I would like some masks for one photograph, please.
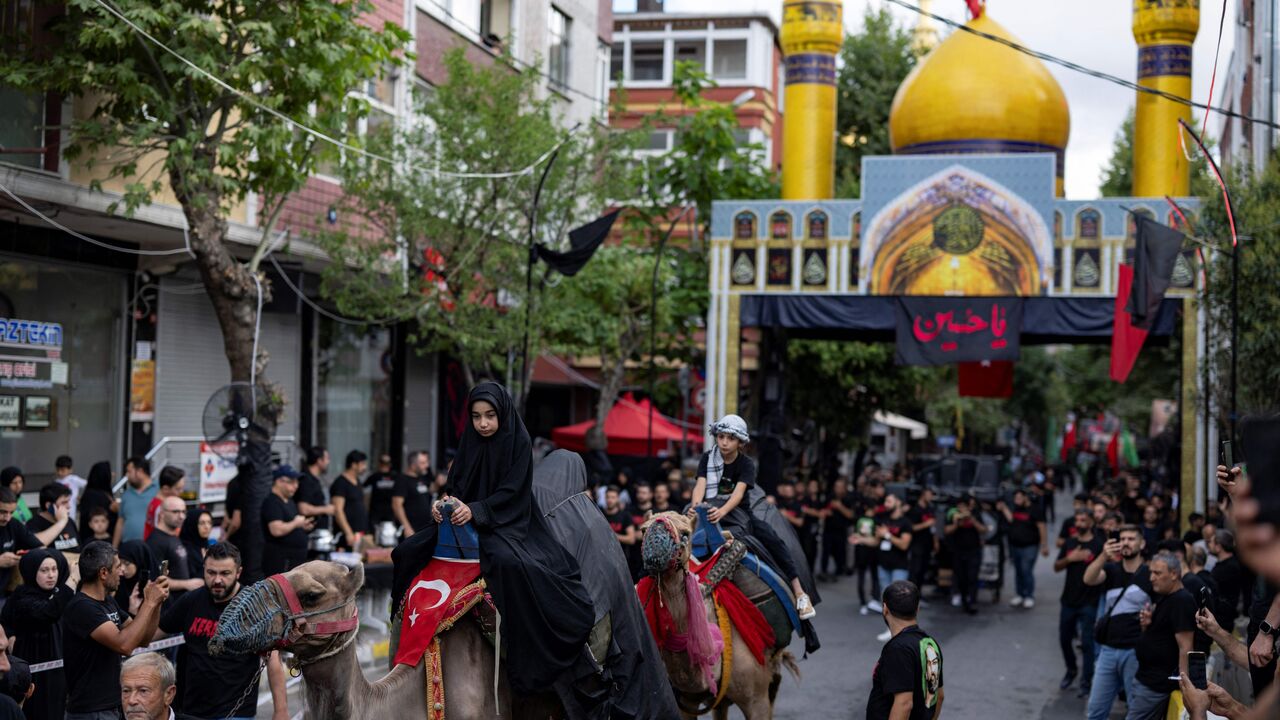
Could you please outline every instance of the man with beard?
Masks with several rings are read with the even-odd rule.
[[[158,636],[181,633],[185,640],[186,661],[179,683],[183,693],[182,704],[184,713],[199,720],[220,720],[224,718],[254,718],[256,711],[259,677],[259,657],[252,655],[210,655],[207,645],[216,632],[220,618],[227,605],[240,591],[241,557],[237,547],[227,543],[219,543],[209,547],[205,557],[203,587],[184,594],[160,618]],[[272,695],[275,720],[288,718],[285,673],[277,652],[273,651],[268,658],[267,673]]]
[[[67,720],[117,720],[121,705],[120,673],[122,657],[147,644],[155,633],[162,605],[168,596],[168,577],[155,577],[146,585],[140,604],[135,594],[136,611],[130,620],[114,599],[120,580],[123,565],[114,547],[100,540],[86,544],[79,557],[78,563],[81,579],[81,588],[67,605],[61,619],[65,672],[68,685]]]
[[[1118,539],[1110,539],[1104,544],[1103,552],[1088,565],[1082,578],[1085,585],[1093,587],[1101,586],[1102,594],[1095,636],[1098,644],[1087,714],[1088,720],[1106,720],[1110,715],[1114,701],[1121,691],[1133,698],[1138,662],[1135,649],[1142,635],[1140,615],[1155,594],[1148,569],[1143,558],[1144,541],[1141,529],[1132,524],[1120,527]]]
[[[944,694],[942,655],[938,643],[918,626],[916,619],[920,600],[920,591],[912,582],[899,580],[889,584],[883,591],[882,614],[891,637],[884,647],[873,672],[872,689],[867,701],[866,716],[867,720],[936,720],[940,715]]]
[[[1074,645],[1077,637],[1081,640],[1083,660],[1083,676],[1078,697],[1088,697],[1093,677],[1095,653],[1094,638],[1094,624],[1100,590],[1096,587],[1085,584],[1083,578],[1085,570],[1103,552],[1104,540],[1094,533],[1093,514],[1082,506],[1076,510],[1073,518],[1075,530],[1065,540],[1054,566],[1055,572],[1067,572],[1060,598],[1059,640],[1067,670],[1059,689],[1067,689],[1078,676]]]

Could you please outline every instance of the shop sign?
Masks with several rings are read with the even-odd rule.
[[[14,395],[0,395],[0,428],[16,428],[20,426],[21,412],[20,414],[21,400],[20,396]]]
[[[136,359],[132,360],[130,383],[130,420],[137,422],[148,422],[154,420],[155,394],[155,361],[148,359]]]
[[[236,457],[237,445],[233,442],[218,444],[222,454],[214,452],[209,443],[201,442],[199,456],[200,472],[199,503],[221,502],[225,500],[227,485],[237,474]]]
[[[63,339],[63,329],[61,324],[34,320],[0,318],[0,388],[51,389],[56,384],[66,384],[66,364],[60,362]]]
[[[10,347],[23,347],[60,349],[62,345],[63,329],[59,323],[53,323],[30,320],[0,318],[0,343]]]
[[[53,363],[34,360],[0,360],[0,387],[9,388],[47,389],[53,388]]]

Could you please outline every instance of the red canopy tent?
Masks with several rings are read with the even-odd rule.
[[[617,402],[606,417],[604,429],[608,442],[607,452],[612,455],[644,456],[648,454],[649,423],[651,403],[648,399],[637,400],[629,392]],[[654,456],[666,449],[669,443],[678,443],[685,439],[692,444],[701,446],[703,440],[701,432],[691,430],[685,433],[654,408],[652,415],[652,431]],[[585,442],[586,434],[595,424],[594,419],[586,422],[553,429],[551,434],[552,440],[558,447],[572,451],[583,452],[587,450]]]

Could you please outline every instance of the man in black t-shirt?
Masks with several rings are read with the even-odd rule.
[[[855,534],[861,543],[875,545],[877,552],[877,572],[880,588],[887,588],[893,582],[908,579],[909,569],[908,550],[913,538],[912,523],[906,516],[906,503],[894,494],[887,494],[883,501],[883,510],[875,516],[874,536],[870,538]],[[891,638],[887,630],[876,638],[883,643]]]
[[[855,509],[857,505],[857,494],[849,491],[845,478],[840,478],[835,481],[831,495],[827,504],[822,534],[823,551],[819,566],[819,577],[827,575],[828,579],[834,579],[848,574],[848,539],[849,531],[855,516]],[[828,575],[827,570],[834,563],[834,576]]]
[[[924,487],[911,507],[907,515],[912,527],[912,539],[909,551],[909,579],[923,591],[925,577],[934,549],[935,541],[936,513],[933,506],[934,492],[932,488]]]
[[[653,502],[653,487],[647,483],[642,482],[635,485],[633,492],[633,501],[627,509],[633,525],[639,529],[654,509]]]
[[[331,529],[334,509],[325,496],[323,478],[329,467],[331,461],[329,451],[321,446],[313,446],[306,451],[306,471],[298,475],[297,489],[292,499],[297,503],[298,512],[315,520],[314,527]]]
[[[1103,551],[1104,541],[1094,533],[1092,512],[1083,507],[1076,509],[1073,519],[1075,532],[1065,540],[1054,566],[1055,572],[1066,572],[1063,589],[1060,598],[1059,641],[1067,671],[1060,685],[1061,690],[1067,689],[1078,675],[1074,644],[1077,637],[1081,640],[1084,672],[1080,687],[1079,697],[1087,696],[1091,687],[1095,660],[1094,628],[1100,591],[1098,587],[1085,584],[1083,578],[1085,570]]]
[[[369,492],[369,520],[371,529],[376,529],[381,522],[391,522],[399,525],[392,511],[392,497],[398,475],[392,470],[392,459],[390,455],[383,454],[378,457],[377,471],[369,475],[364,482],[364,486]]]
[[[977,500],[972,495],[959,500],[956,506],[948,510],[944,534],[950,539],[954,585],[954,590],[967,614],[977,614],[977,593],[983,536],[988,530],[976,514]]]
[[[146,541],[157,562],[168,562],[168,573],[170,580],[170,602],[175,601],[186,592],[202,587],[202,579],[191,577],[187,546],[181,540],[179,536],[187,514],[185,503],[180,497],[170,496],[163,499],[158,515],[156,527]]]
[[[1012,607],[1034,608],[1035,578],[1034,574],[1037,552],[1047,557],[1048,551],[1045,516],[1039,504],[1034,502],[1027,490],[1019,489],[1015,491],[1012,508],[1001,501],[997,503],[997,509],[1004,515],[1010,556],[1015,572],[1015,597],[1009,602]]]
[[[916,624],[920,598],[920,590],[910,581],[895,581],[885,588],[882,595],[883,616],[892,638],[885,645],[873,672],[872,688],[867,702],[866,720],[933,720],[939,716],[944,697],[943,676],[943,659],[938,643]]]
[[[1135,648],[1141,635],[1140,613],[1148,604],[1154,592],[1150,580],[1149,570],[1143,559],[1144,540],[1140,529],[1134,525],[1125,525],[1118,530],[1119,537],[1104,544],[1103,552],[1088,565],[1082,578],[1085,584],[1101,589],[1094,677],[1089,698],[1087,716],[1089,720],[1107,720],[1115,700],[1122,691],[1132,696],[1137,668]]]
[[[430,473],[430,455],[424,451],[415,451],[408,454],[405,474],[398,478],[392,494],[392,510],[404,530],[404,538],[410,537],[418,530],[433,522],[431,508],[434,500],[431,487],[432,479]]]
[[[369,532],[368,514],[363,491],[360,484],[360,477],[367,468],[368,455],[359,450],[352,450],[346,456],[343,472],[333,481],[330,491],[331,502],[334,508],[334,519],[339,532],[338,546],[348,551],[355,551],[360,539]]]
[[[39,495],[39,509],[27,523],[27,529],[33,534],[42,533],[53,528],[56,535],[46,546],[50,549],[75,553],[80,549],[79,537],[73,524],[68,520],[71,507],[72,491],[59,483],[51,483],[41,488]]]
[[[620,543],[628,564],[633,579],[639,578],[640,561],[638,541],[639,537],[630,512],[621,502],[621,490],[616,486],[611,485],[606,488],[605,495],[605,506],[601,509],[611,529]]]
[[[121,705],[120,672],[122,657],[149,643],[157,628],[161,606],[168,595],[168,577],[152,578],[143,591],[143,597],[132,620],[117,606],[113,597],[119,585],[121,562],[115,549],[107,542],[95,541],[84,546],[78,561],[82,587],[67,605],[60,620],[63,639],[63,657],[68,689],[66,720],[113,720],[118,717]]]
[[[17,498],[9,487],[0,487],[0,599],[6,596],[13,570],[18,564],[20,557],[17,552],[44,547],[45,543],[22,524],[12,519],[17,506]],[[64,513],[62,517],[70,517]]]
[[[1196,627],[1195,616],[1197,609],[1195,599],[1181,585],[1182,570],[1180,560],[1171,552],[1160,552],[1149,562],[1151,586],[1154,592],[1154,606],[1149,605],[1140,612],[1140,622],[1143,632],[1135,648],[1138,667],[1132,688],[1127,697],[1127,719],[1164,718],[1170,692],[1178,688],[1177,676],[1187,671],[1187,653],[1193,649],[1193,638]]]
[[[307,561],[308,534],[314,526],[314,520],[300,513],[292,499],[298,487],[298,473],[287,465],[282,465],[273,472],[274,479],[271,492],[262,503],[261,518],[264,538],[263,561],[263,571],[266,576],[283,573]]]
[[[227,605],[240,591],[241,560],[239,551],[232,544],[218,543],[208,549],[205,557],[203,586],[186,594],[162,614],[159,624],[160,631],[168,635],[183,634],[187,658],[179,683],[183,689],[183,713],[197,720],[221,720],[225,718],[250,718],[255,717],[259,682],[259,657],[252,655],[210,655],[207,644],[217,631],[220,618]],[[287,716],[286,681],[284,669],[277,651],[268,656],[267,674],[276,716]]]

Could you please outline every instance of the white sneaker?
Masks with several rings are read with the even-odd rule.
[[[951,601],[952,607],[960,608],[962,604],[961,596],[957,594],[952,596]]]
[[[875,600],[871,600],[867,605],[868,609],[872,612],[877,613],[881,613],[883,610],[883,606],[879,601]]]
[[[1024,599],[1022,606],[1025,609],[1031,609],[1035,606],[1035,602],[1033,598],[1028,597]]]
[[[796,606],[798,615],[801,620],[805,620],[810,619],[816,616],[816,610],[813,606],[807,594],[802,594],[797,597]]]
[[[877,635],[876,639],[881,642],[888,642],[892,637],[892,632],[887,629],[879,635]]]
[[[869,609],[866,605],[862,605],[860,609],[860,615],[866,616],[870,613]]]
[[[1009,604],[1011,607],[1018,608],[1023,607],[1024,600],[1021,596],[1016,596],[1011,599]]]

